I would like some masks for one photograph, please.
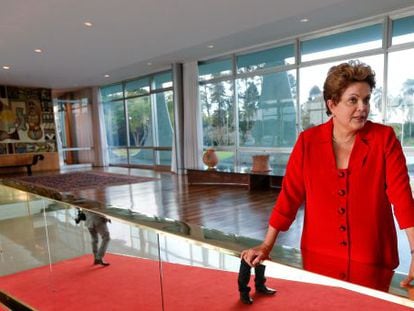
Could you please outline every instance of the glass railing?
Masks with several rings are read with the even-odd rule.
[[[239,255],[241,250],[256,245],[259,241],[197,226],[174,220],[139,214],[114,206],[102,207],[100,203],[63,195],[59,201],[6,186],[0,186],[0,301],[5,304],[3,297],[11,298],[29,309],[46,310],[230,310],[242,307],[239,297],[237,280],[240,263]],[[277,245],[271,254],[273,261],[265,261],[267,285],[278,290],[275,296],[261,296],[255,293],[253,277],[250,282],[251,292],[256,309],[274,308],[304,310],[304,299],[310,310],[330,309],[336,303],[342,308],[362,307],[366,310],[370,308],[381,308],[388,310],[404,310],[404,306],[414,307],[409,291],[399,288],[398,282],[404,275],[392,274],[388,285],[391,293],[347,282],[304,270],[303,266],[327,267],[328,259],[320,266],[317,258],[301,254],[298,250]],[[76,222],[79,208],[86,213],[86,217],[103,217],[111,221],[105,224],[109,230],[111,238],[103,260],[111,265],[95,264],[91,246],[92,240],[87,221]],[[364,280],[368,279],[362,267],[347,267],[348,272],[356,268]]]

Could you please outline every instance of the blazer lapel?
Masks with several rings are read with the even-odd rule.
[[[332,139],[333,124],[332,117],[331,119],[324,123],[321,128],[321,134],[320,138],[318,138],[317,142],[321,144],[321,149],[327,156],[327,160],[326,167],[330,169],[331,171],[336,173],[337,169],[335,156],[333,148]]]
[[[363,129],[356,135],[355,141],[351,155],[349,163],[349,169],[354,170],[358,170],[362,168],[365,163],[369,150],[368,128],[369,130],[370,124],[370,123],[367,123]]]

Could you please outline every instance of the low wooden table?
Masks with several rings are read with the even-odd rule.
[[[283,176],[275,174],[273,171],[261,172],[254,172],[247,168],[241,169],[226,170],[216,169],[187,169],[187,182],[190,184],[218,184],[235,185],[246,186],[249,190],[253,190],[275,188],[281,188]]]
[[[27,171],[28,176],[32,176],[32,171],[31,167],[37,164],[39,160],[43,160],[44,156],[41,154],[19,154],[15,156],[10,158],[2,158],[0,161],[0,168],[16,168],[25,167]]]

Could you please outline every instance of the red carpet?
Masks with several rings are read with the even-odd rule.
[[[49,273],[49,266],[39,268],[0,278],[0,289],[8,292],[36,309],[42,310],[134,310],[147,311],[162,310],[160,283],[158,271],[158,262],[148,260],[108,254],[105,258],[112,264],[108,267],[92,266],[90,255],[60,262],[52,266],[53,273]],[[267,285],[278,290],[277,295],[269,297],[252,295],[255,301],[252,306],[243,305],[238,301],[237,274],[233,273],[175,264],[164,263],[162,267],[163,271],[163,286],[165,311],[207,310],[241,310],[251,308],[255,310],[353,310],[373,310],[380,311],[411,310],[410,308],[369,297],[343,289],[268,278]]]

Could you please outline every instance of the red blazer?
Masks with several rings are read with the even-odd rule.
[[[393,269],[398,266],[397,236],[393,216],[392,203],[396,218],[401,229],[414,226],[414,203],[404,155],[392,127],[369,122],[358,132],[351,155],[348,170],[337,170],[332,143],[333,123],[331,119],[325,123],[307,130],[301,133],[289,159],[283,181],[282,189],[272,212],[269,224],[277,230],[286,231],[294,220],[299,207],[305,202],[304,220],[301,244],[302,249],[365,263],[377,265]]]

